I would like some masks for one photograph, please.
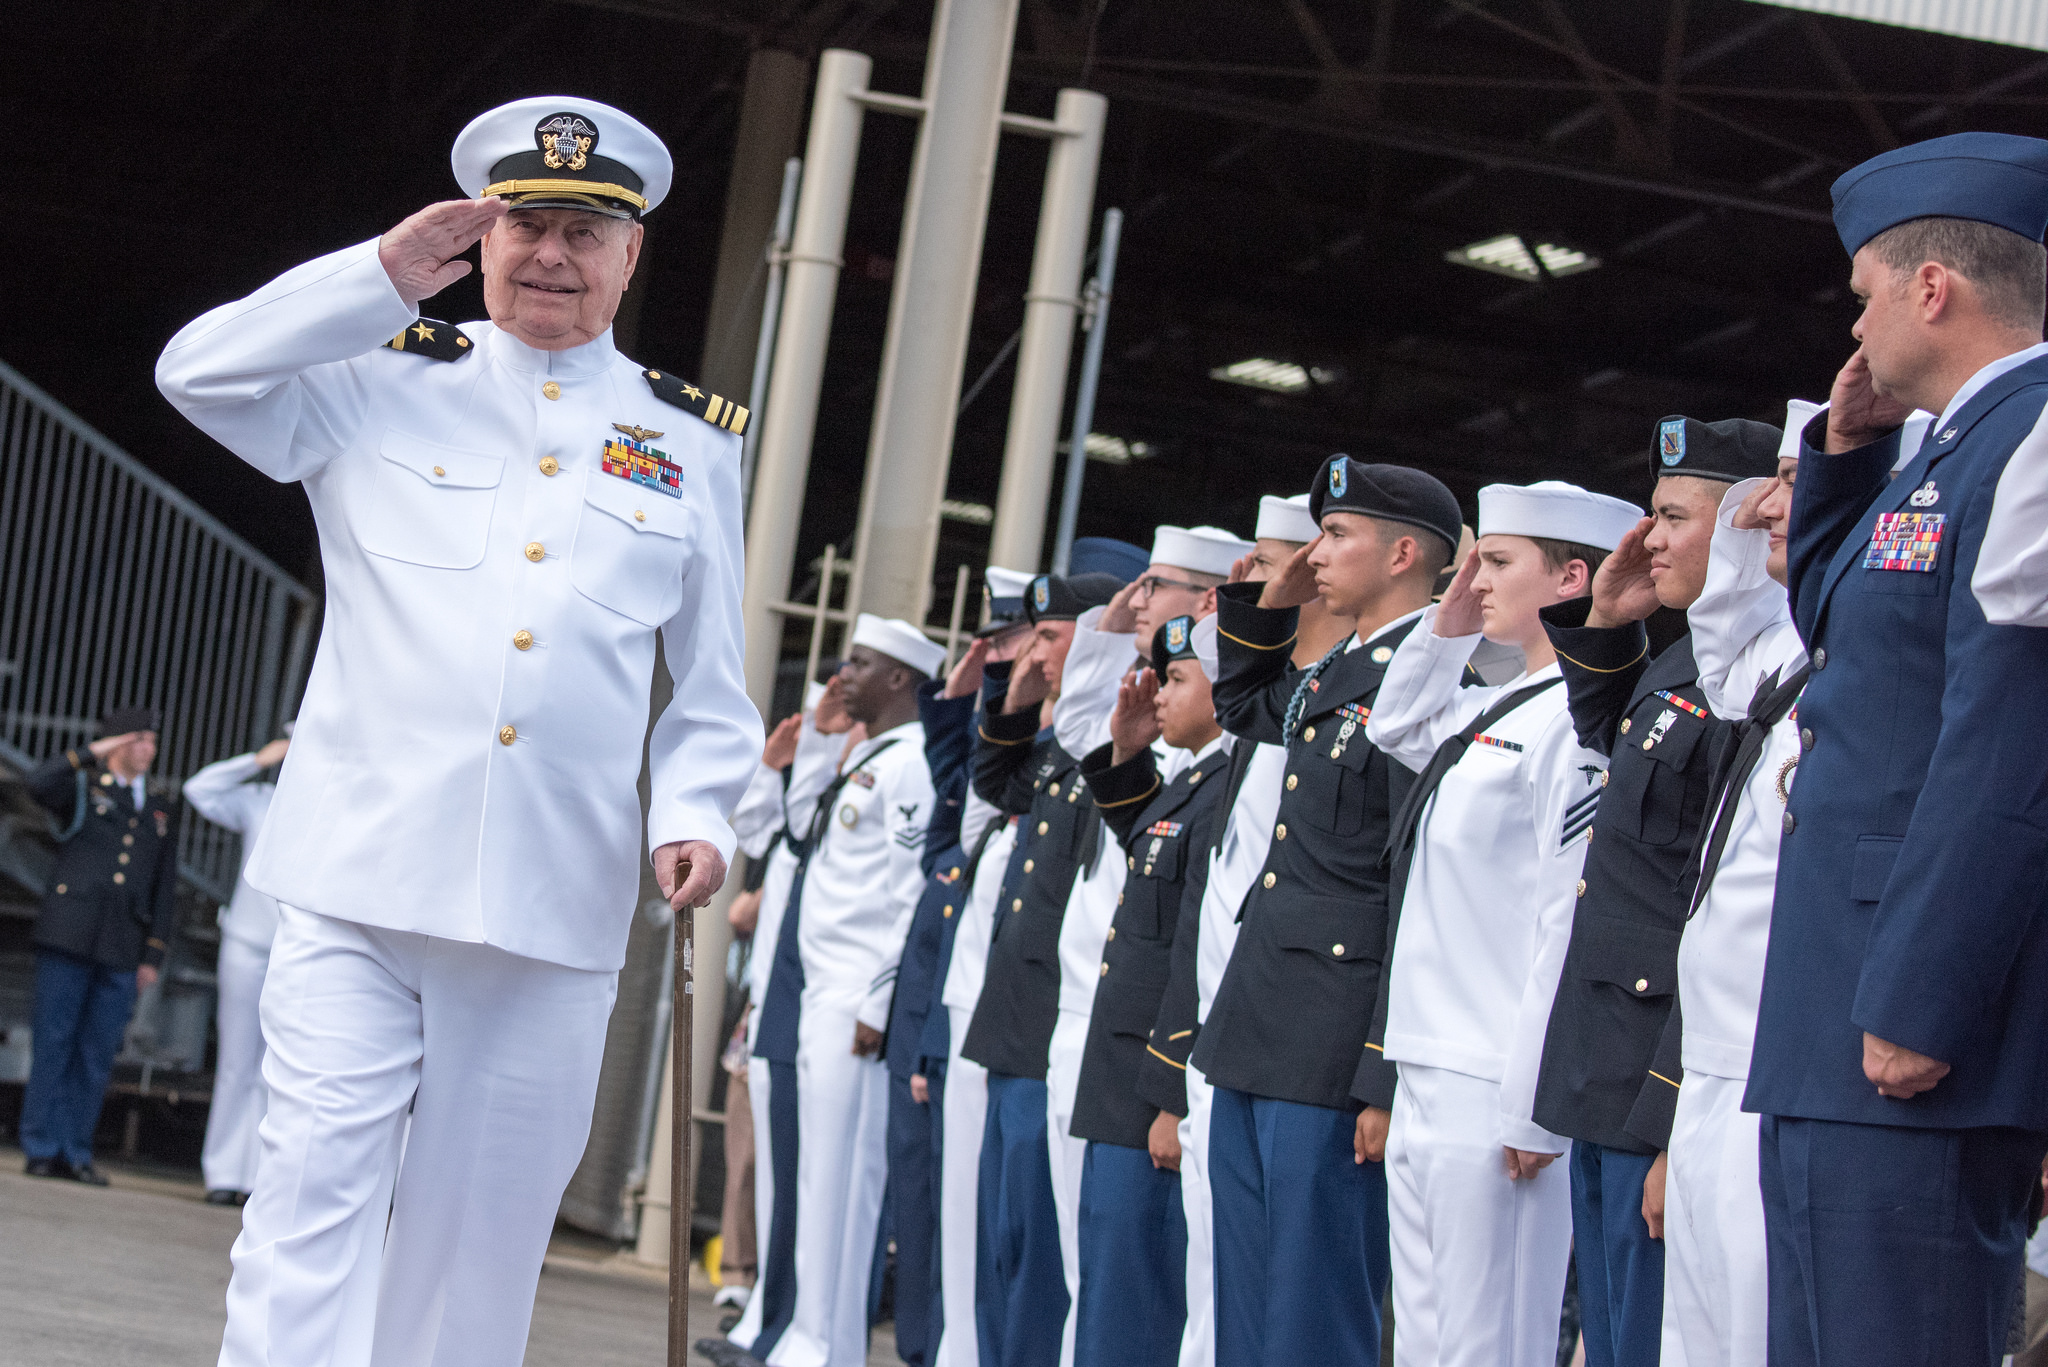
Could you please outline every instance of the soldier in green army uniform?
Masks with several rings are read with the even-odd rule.
[[[101,720],[101,739],[43,761],[26,778],[30,793],[54,814],[61,850],[35,926],[35,997],[31,1072],[23,1105],[20,1138],[29,1175],[107,1184],[92,1160],[92,1140],[111,1068],[140,989],[153,985],[164,960],[173,924],[178,813],[169,785],[148,782],[147,773],[156,755],[160,718],[154,708],[112,710]]]

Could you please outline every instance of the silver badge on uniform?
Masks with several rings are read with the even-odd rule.
[[[855,806],[849,803],[840,808],[839,819],[845,827],[852,828],[858,823],[859,814]]]
[[[1934,480],[1929,479],[1925,484],[1910,495],[1908,501],[1910,505],[1916,508],[1932,507],[1939,500],[1939,494]]]

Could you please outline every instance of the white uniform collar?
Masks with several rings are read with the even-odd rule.
[[[579,346],[557,351],[545,351],[529,346],[494,324],[483,324],[489,331],[480,339],[489,358],[495,362],[524,372],[564,377],[595,375],[609,369],[618,355],[609,329],[592,341]]]
[[[2042,356],[2048,356],[2048,342],[2043,342],[2000,358],[1984,366],[1967,380],[1951,399],[1930,432],[1946,431],[1948,425],[1961,407],[1999,377],[2023,364]]]

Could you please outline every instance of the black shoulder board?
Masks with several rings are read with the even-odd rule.
[[[743,435],[750,416],[749,410],[717,395],[709,393],[671,374],[655,370],[647,370],[642,373],[657,397],[702,419],[737,435]]]
[[[384,345],[391,349],[421,355],[440,361],[457,361],[473,353],[474,347],[455,325],[439,320],[422,317],[413,325],[402,331]]]

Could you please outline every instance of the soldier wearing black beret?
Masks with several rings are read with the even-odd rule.
[[[172,935],[177,868],[178,812],[173,789],[146,779],[156,754],[160,719],[155,709],[135,707],[112,710],[101,720],[101,739],[46,760],[27,775],[28,791],[53,814],[60,841],[59,856],[34,929],[36,982],[31,1073],[23,1100],[21,1139],[28,1174],[107,1184],[93,1162],[92,1139],[112,1065],[139,991],[155,983]]]
[[[1567,955],[1545,1036],[1532,1118],[1546,1130],[1571,1138],[1572,1210],[1582,1318],[1591,1363],[1655,1361],[1663,1317],[1662,1162],[1677,1096],[1677,1068],[1653,1069],[1661,1038],[1675,1040],[1679,1019],[1674,1001],[1678,946],[1697,872],[1695,842],[1707,812],[1710,767],[1728,726],[1710,714],[1687,636],[1651,658],[1644,620],[1661,607],[1684,611],[1703,591],[1717,507],[1731,483],[1775,473],[1780,429],[1740,418],[1711,423],[1675,415],[1659,422],[1649,450],[1653,513],[1623,538],[1595,575],[1592,594],[1545,607],[1539,613],[1558,658],[1579,743],[1610,758],[1585,860]]]

